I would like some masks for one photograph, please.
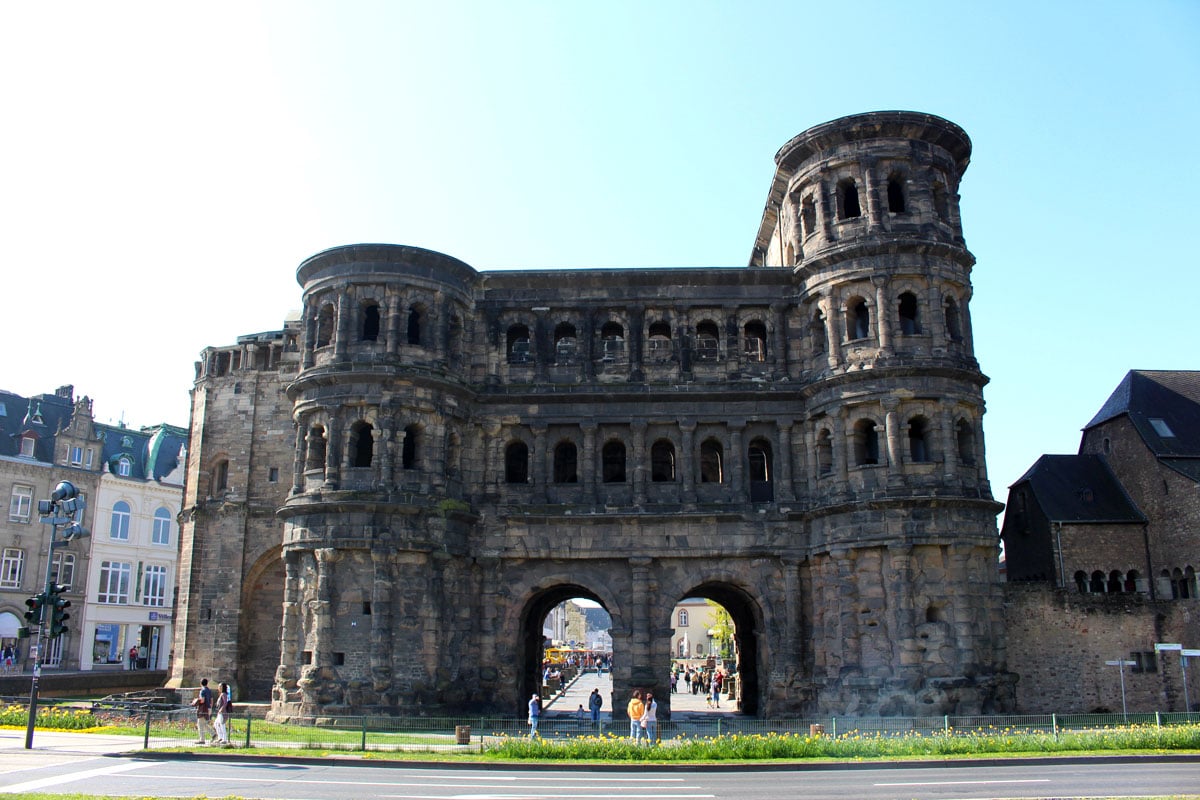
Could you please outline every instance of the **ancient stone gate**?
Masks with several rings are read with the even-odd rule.
[[[748,268],[480,272],[447,255],[400,245],[353,245],[318,253],[298,268],[304,313],[282,328],[204,351],[195,384],[174,683],[231,678],[245,698],[271,699],[274,714],[519,712],[538,680],[542,619],[551,606],[570,597],[592,597],[612,614],[617,706],[634,686],[666,689],[673,604],[689,595],[716,599],[735,619],[745,712],[760,715],[977,713],[1010,707],[1013,677],[1006,671],[995,514],[984,466],[982,376],[973,354],[969,309],[972,259],[960,232],[958,186],[971,154],[969,138],[946,119],[910,112],[876,112],[820,124],[781,148]]]

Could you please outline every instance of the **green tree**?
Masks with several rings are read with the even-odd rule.
[[[734,653],[734,641],[735,627],[731,617],[724,607],[712,600],[706,600],[713,609],[709,630],[712,634],[714,645],[722,658],[727,659],[732,658]]]

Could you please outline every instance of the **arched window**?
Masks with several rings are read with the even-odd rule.
[[[1075,572],[1074,578],[1077,589],[1082,594],[1088,593],[1088,578],[1086,572],[1081,570]]]
[[[948,221],[949,217],[949,202],[947,190],[943,183],[938,182],[933,184],[933,191],[934,209],[937,216],[944,221]]]
[[[648,329],[648,337],[647,358],[652,361],[664,361],[669,359],[672,353],[671,330],[670,324],[664,321],[658,321],[651,324]]]
[[[602,483],[624,483],[626,479],[626,449],[624,444],[617,440],[610,440],[603,445],[602,452]]]
[[[827,340],[824,315],[819,311],[815,312],[809,327],[811,339],[811,354],[814,356],[821,356],[826,354],[827,350]]]
[[[1096,571],[1092,573],[1089,585],[1089,591],[1094,594],[1103,594],[1105,591],[1105,577],[1103,571]]]
[[[703,441],[700,448],[700,479],[702,483],[723,483],[723,448],[719,441],[710,438]]]
[[[401,460],[402,468],[408,470],[417,469],[419,464],[419,443],[418,439],[419,435],[419,428],[413,424],[404,428],[404,435]]]
[[[513,441],[506,446],[505,453],[505,482],[511,484],[523,484],[528,483],[529,475],[529,453],[528,446],[522,441]]]
[[[918,317],[918,304],[916,296],[911,292],[905,292],[900,295],[898,312],[900,321],[900,327],[902,335],[913,335],[921,333]]]
[[[305,465],[305,470],[323,470],[326,465],[326,449],[325,428],[320,425],[313,425],[309,430],[306,440],[307,447]]]
[[[513,364],[520,364],[529,363],[532,359],[529,329],[524,325],[512,325],[506,333],[506,351],[508,363]]]
[[[129,539],[129,533],[131,514],[131,507],[126,501],[118,501],[113,504],[110,526],[110,539],[126,541]]]
[[[830,475],[833,471],[833,457],[832,436],[829,430],[823,429],[818,433],[817,440],[817,470],[819,475]]]
[[[1197,590],[1196,573],[1194,569],[1189,564],[1184,571],[1184,581],[1187,592],[1186,597],[1196,597],[1200,595]]]
[[[317,319],[316,344],[318,348],[329,346],[332,340],[334,325],[334,318],[335,312],[333,304],[325,304],[319,310]]]
[[[816,232],[816,216],[815,203],[812,195],[810,194],[803,198],[801,205],[801,219],[803,236],[806,238]]]
[[[1125,579],[1124,590],[1127,593],[1133,593],[1137,591],[1137,582],[1140,577],[1140,575],[1137,570],[1130,570],[1126,575]]]
[[[870,336],[870,313],[866,302],[859,297],[850,302],[848,309],[848,332],[851,339],[863,339]]]
[[[577,336],[575,326],[566,322],[558,324],[554,331],[555,363],[562,364],[569,364],[574,363],[577,349]]]
[[[976,462],[975,445],[975,436],[973,428],[966,420],[959,420],[956,426],[956,439],[959,462],[966,466],[974,466]]]
[[[123,456],[118,460],[117,467],[117,475],[124,477],[130,477],[132,470],[132,461],[127,457]]]
[[[686,650],[686,637],[681,637],[677,642],[676,646],[677,656],[679,658],[686,658],[688,654]]]
[[[1106,590],[1109,594],[1120,594],[1123,590],[1123,584],[1121,572],[1117,570],[1112,570],[1109,575]]]
[[[620,323],[613,321],[605,323],[601,328],[600,334],[601,340],[601,353],[603,360],[612,361],[622,360],[625,355],[625,345],[624,328]]]
[[[770,502],[773,498],[773,472],[772,453],[770,444],[766,439],[756,438],[750,444],[747,451],[750,481],[750,496],[751,502]]]
[[[767,330],[765,324],[758,320],[745,323],[743,334],[743,346],[746,360],[752,362],[765,362],[766,352]]]
[[[860,466],[875,465],[879,464],[879,449],[877,425],[874,421],[867,419],[861,419],[854,425],[853,439],[856,465]]]
[[[214,493],[225,492],[228,488],[228,480],[229,464],[228,460],[222,459],[214,464],[212,485]]]
[[[380,329],[380,312],[378,304],[372,302],[362,306],[362,327],[360,333],[360,341],[377,341]]]
[[[1184,572],[1178,568],[1174,568],[1171,573],[1172,595],[1173,599],[1186,599],[1191,597],[1190,586]]]
[[[838,218],[843,220],[861,217],[861,210],[856,182],[851,178],[845,178],[838,183],[837,192]]]
[[[923,416],[918,416],[910,419],[908,435],[910,460],[916,463],[931,461],[930,444],[930,422]]]
[[[696,327],[696,360],[701,361],[716,361],[719,357],[719,329],[716,323],[710,320],[706,320],[699,323]]]
[[[407,344],[412,345],[422,345],[421,329],[422,330],[423,317],[420,307],[411,308],[408,316],[406,333],[407,337]]]
[[[348,439],[350,466],[357,468],[370,467],[373,459],[373,426],[367,422],[359,420],[352,425]]]
[[[675,450],[672,441],[661,439],[654,442],[651,448],[651,482],[672,482],[676,480],[675,459]]]
[[[171,526],[172,516],[170,511],[164,507],[159,507],[154,514],[152,532],[152,544],[159,545],[169,545],[171,541]]]
[[[894,174],[888,178],[887,192],[888,206],[889,212],[899,214],[906,213],[906,194],[905,181],[902,175]]]
[[[554,451],[553,474],[554,484],[573,484],[578,482],[577,461],[577,448],[574,442],[564,441],[557,444]]]
[[[687,627],[689,624],[689,615],[687,609],[680,609],[678,613],[678,622],[677,627]]]
[[[947,298],[945,302],[945,320],[947,335],[950,340],[954,342],[961,342],[963,339],[958,307],[957,302],[952,298]]]

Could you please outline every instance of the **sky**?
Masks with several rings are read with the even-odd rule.
[[[3,245],[0,387],[28,397],[68,384],[93,399],[98,422],[187,424],[195,361],[205,347],[231,344],[242,334],[276,330],[301,306],[295,270],[306,257],[330,247],[360,242],[400,243],[438,250],[480,269],[746,266],[781,145],[810,126],[855,113],[896,108],[937,114],[963,126],[973,141],[972,160],[960,188],[963,231],[976,260],[970,309],[977,358],[990,381],[984,425],[990,480],[998,500],[1042,453],[1076,453],[1081,430],[1130,369],[1200,369],[1195,355],[1200,171],[1200,1],[1120,2],[674,2],[428,2],[68,2],[5,3],[0,12],[0,241]]]

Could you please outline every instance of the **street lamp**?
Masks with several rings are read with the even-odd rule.
[[[1135,666],[1137,662],[1130,660],[1109,660],[1104,663],[1110,666],[1118,666],[1120,675],[1120,685],[1121,691],[1123,716],[1127,723],[1126,693],[1125,691],[1124,672],[1124,666]]]
[[[60,597],[63,588],[54,580],[53,567],[54,551],[91,534],[82,525],[83,512],[86,507],[85,499],[71,482],[65,480],[58,483],[48,500],[40,500],[37,505],[41,523],[52,526],[47,557],[44,591],[26,601],[31,610],[26,616],[36,628],[35,646],[36,651],[29,704],[25,748],[31,750],[36,716],[40,674],[48,640],[67,632],[65,621],[70,617],[65,611],[70,605],[70,601]],[[59,526],[64,527],[62,540],[58,540]],[[50,631],[46,630],[48,620]]]
[[[1180,652],[1181,656],[1181,666],[1184,692],[1185,696],[1185,713],[1190,713],[1190,701],[1188,693],[1188,688],[1186,666],[1187,659],[1190,654],[1200,655],[1200,650],[1184,650],[1180,643],[1155,643],[1155,653],[1168,651]]]

